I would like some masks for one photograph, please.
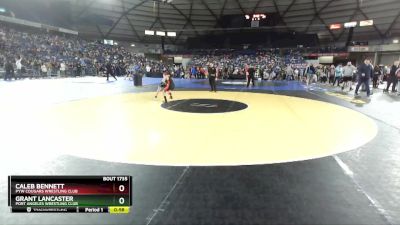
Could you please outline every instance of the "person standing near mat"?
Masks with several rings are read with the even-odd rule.
[[[375,65],[374,69],[373,80],[372,78],[373,82],[373,88],[376,88],[374,89],[378,88],[378,83],[379,77],[380,77],[382,73],[381,68],[377,65]]]
[[[253,88],[255,85],[255,80],[254,82],[255,76],[255,70],[253,66],[254,65],[250,65],[247,70],[247,74],[246,72],[247,78],[247,87],[249,87],[250,83],[251,80],[252,84]]]
[[[19,56],[16,60],[16,70],[17,72],[15,78],[18,79],[22,79],[22,65],[21,60],[22,62],[22,56]]]
[[[371,77],[373,74],[373,69],[369,59],[365,59],[363,63],[359,66],[358,70],[358,74],[359,78],[358,79],[358,83],[355,90],[355,95],[358,96],[358,92],[359,88],[362,84],[364,84],[366,89],[367,95],[368,98],[370,96],[370,92],[369,81]]]
[[[311,82],[311,85],[315,79],[315,83],[316,82],[314,75],[316,75],[316,71],[314,66],[315,65],[311,64],[306,68],[306,84],[308,88]]]
[[[7,60],[4,67],[5,71],[4,79],[5,81],[10,80],[10,82],[13,76],[14,78],[14,68],[11,62],[11,60],[7,59]]]
[[[216,69],[213,64],[214,63],[210,63],[208,69],[208,74],[209,82],[211,90],[209,91],[213,92],[217,92],[216,85],[216,77],[217,73]]]
[[[332,64],[329,69],[329,75],[328,80],[329,78],[328,83],[328,84],[332,83],[332,85],[335,79],[335,66]]]
[[[292,67],[293,66],[289,64],[286,69],[286,80],[294,80],[294,72]]]
[[[106,69],[107,81],[109,81],[109,77],[111,74],[112,78],[113,76],[116,81],[118,79],[115,77],[113,67],[110,61],[108,61],[106,65]]]
[[[343,70],[342,64],[340,64],[336,67],[335,71],[335,75],[333,83],[333,85],[334,87],[337,81],[337,85],[339,88],[340,84],[341,80],[342,82]]]
[[[387,79],[387,86],[385,90],[384,88],[384,92],[389,92],[390,85],[392,85],[392,91],[393,93],[396,92],[396,87],[398,80],[397,75],[396,77],[396,72],[400,67],[399,65],[400,63],[399,61],[395,61],[390,70],[389,75]]]
[[[353,90],[352,87],[352,85],[353,75],[356,70],[356,68],[352,65],[353,64],[349,61],[346,66],[344,66],[342,70],[343,72],[343,79],[342,90],[344,90],[345,86],[347,86],[349,87],[349,91]]]

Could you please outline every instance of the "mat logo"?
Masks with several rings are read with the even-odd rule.
[[[189,105],[193,107],[197,107],[212,108],[216,108],[219,106],[216,104],[207,104],[197,103],[193,103]]]
[[[215,99],[185,99],[179,100],[171,101],[167,103],[163,103],[161,106],[169,110],[182,112],[193,113],[224,113],[237,111],[242,110],[247,108],[247,105],[243,103],[229,100]]]

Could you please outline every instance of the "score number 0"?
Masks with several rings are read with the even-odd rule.
[[[120,185],[118,188],[118,189],[120,192],[124,192],[125,190],[125,186],[124,185]],[[123,205],[125,202],[125,198],[124,197],[120,197],[119,200],[119,204]]]

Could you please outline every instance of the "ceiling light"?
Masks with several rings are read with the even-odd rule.
[[[354,21],[350,22],[344,23],[344,27],[347,28],[356,27],[357,25],[357,21]]]
[[[167,32],[167,36],[172,37],[176,37],[176,32]]]
[[[151,30],[145,30],[145,35],[154,35],[155,32]]]
[[[340,29],[341,28],[341,24],[331,24],[330,26],[330,30]]]
[[[165,36],[165,32],[163,31],[156,31],[156,35],[161,36]]]
[[[373,21],[374,20],[363,20],[365,21],[360,21],[360,25],[361,27],[364,26],[372,26],[374,24]]]

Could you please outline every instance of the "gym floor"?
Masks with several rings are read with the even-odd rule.
[[[106,82],[104,78],[83,77],[61,79],[0,82],[0,131],[2,155],[0,159],[0,224],[375,224],[400,224],[400,101],[399,95],[382,93],[380,88],[368,99],[362,91],[359,98],[354,98],[352,94],[327,85],[314,84],[309,88],[295,81],[256,82],[256,87],[245,88],[244,81],[218,81],[218,93],[209,92],[206,80],[175,80],[176,88],[171,99],[166,105],[161,94],[154,98],[160,78],[144,78],[144,87],[133,87],[132,82],[122,78],[114,82]],[[7,175],[131,175],[133,179],[133,205],[129,215],[94,214],[12,214],[7,206]]]

